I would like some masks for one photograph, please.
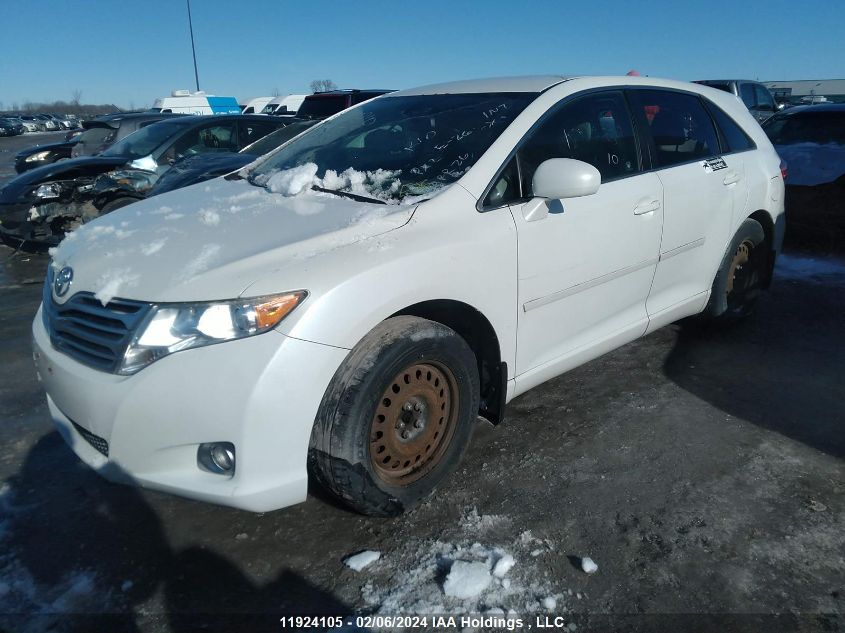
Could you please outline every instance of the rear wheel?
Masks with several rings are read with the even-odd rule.
[[[713,283],[710,300],[702,315],[718,322],[729,322],[738,320],[747,316],[753,312],[762,289],[766,259],[765,233],[759,222],[749,218],[742,223],[726,252],[719,271]]]
[[[343,502],[361,513],[378,516],[397,515],[426,497],[457,465],[468,443],[479,406],[479,381],[475,356],[463,338],[443,324],[415,317],[403,316],[385,320],[358,344],[335,375],[323,399],[312,434],[308,460],[311,473],[321,485]]]

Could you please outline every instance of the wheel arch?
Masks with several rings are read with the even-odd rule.
[[[393,313],[391,317],[403,315],[423,318],[441,323],[458,333],[467,343],[475,355],[478,365],[480,384],[480,405],[479,414],[493,424],[501,422],[504,416],[508,374],[507,365],[502,359],[501,348],[498,336],[492,324],[479,310],[468,304],[457,300],[446,299],[423,301],[406,307]]]

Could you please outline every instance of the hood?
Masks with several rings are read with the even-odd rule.
[[[92,176],[109,171],[127,163],[130,159],[123,157],[114,157],[97,156],[77,158],[54,163],[35,168],[25,172],[12,180],[0,191],[0,202],[9,203],[15,202],[37,185],[47,182],[59,180],[71,180],[81,176]]]
[[[217,179],[161,195],[123,208],[95,220],[68,235],[57,249],[51,251],[54,268],[73,267],[73,292],[90,291],[104,304],[114,297],[154,302],[176,302],[231,299],[240,296],[248,286],[272,268],[301,261],[304,266],[313,265],[312,257],[398,228],[409,222],[416,205],[376,205],[313,192],[293,197],[276,194],[242,180]],[[278,292],[299,288],[298,280],[292,277],[286,287],[279,287]]]
[[[780,157],[786,161],[788,170],[787,185],[798,185],[813,186],[832,182],[845,174],[845,145],[834,143],[821,144],[810,142],[791,144],[775,145],[775,149]]]
[[[152,196],[202,182],[238,170],[253,161],[257,157],[251,154],[233,153],[212,153],[198,155],[186,158],[177,162],[159,179],[149,195]]]

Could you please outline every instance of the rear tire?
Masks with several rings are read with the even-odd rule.
[[[711,290],[711,296],[702,316],[715,323],[732,323],[744,318],[753,312],[763,286],[767,258],[765,233],[760,223],[749,218],[742,223],[726,251]]]
[[[335,374],[323,398],[312,433],[309,455],[309,470],[318,482],[335,497],[360,513],[373,516],[396,516],[421,501],[456,467],[467,446],[479,408],[479,381],[476,358],[462,337],[442,324],[417,317],[401,316],[386,320],[374,329],[355,347]]]

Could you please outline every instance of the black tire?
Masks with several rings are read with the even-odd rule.
[[[479,408],[479,381],[476,358],[465,340],[451,329],[439,323],[417,317],[400,316],[388,319],[375,328],[355,347],[335,374],[323,398],[312,433],[308,459],[310,472],[320,485],[345,504],[363,514],[374,516],[396,516],[425,498],[458,464],[468,444]]]
[[[132,197],[121,197],[110,201],[103,205],[103,206],[100,210],[100,214],[105,214],[126,206],[133,203],[137,201],[137,199]]]
[[[702,314],[707,320],[716,323],[732,323],[744,318],[753,312],[763,286],[767,256],[765,232],[760,223],[749,218],[742,223],[726,251],[712,286],[710,299]]]

